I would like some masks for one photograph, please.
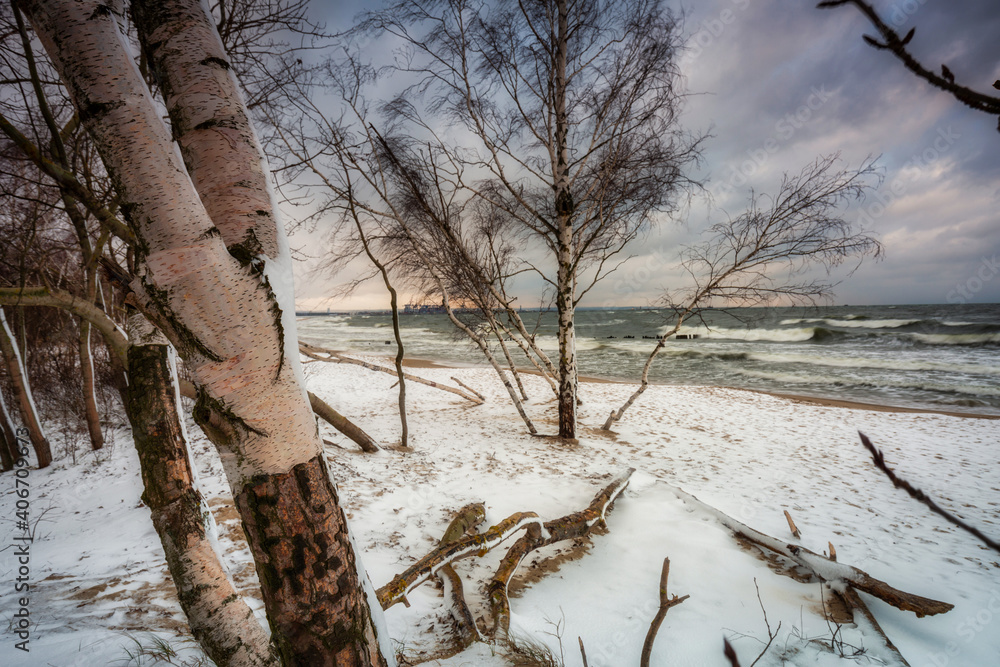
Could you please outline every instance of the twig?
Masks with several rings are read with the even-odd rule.
[[[893,470],[889,468],[885,462],[883,453],[873,445],[867,436],[859,431],[862,443],[872,454],[875,466],[887,476],[896,488],[903,488],[911,497],[927,506],[930,510],[944,518],[948,521],[976,537],[996,552],[1000,552],[1000,544],[990,539],[980,531],[940,507],[920,490],[915,488],[908,482],[896,476]]]
[[[737,657],[735,651],[729,641],[724,636],[724,655],[730,662],[731,667],[741,667]]]
[[[762,611],[769,639],[764,648],[754,661],[751,663],[750,667],[754,667],[767,651],[780,631],[781,624],[780,621],[775,631],[772,633],[764,606],[761,598],[758,584],[756,578],[754,578],[754,582],[758,601]]]
[[[578,636],[578,639],[583,663],[583,667],[589,667],[586,653],[584,645],[582,638]]]
[[[801,534],[790,514],[787,510],[784,510],[784,514],[792,534],[796,539],[800,539]]]
[[[456,377],[452,376],[451,379],[459,385],[468,391],[476,396],[481,400],[485,402],[485,397],[481,394],[466,384]]]
[[[667,584],[669,573],[669,558],[664,558],[659,589],[660,607],[650,626],[646,636],[642,650],[640,663],[641,667],[649,667],[651,654],[657,633],[669,609],[679,604],[690,597],[689,595],[669,597],[667,590]]]

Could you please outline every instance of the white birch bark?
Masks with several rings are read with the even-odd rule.
[[[39,468],[46,468],[52,461],[51,448],[40,421],[37,407],[31,389],[30,382],[17,341],[12,332],[2,308],[0,309],[0,356],[5,357],[23,423],[28,432],[37,460]]]
[[[19,1],[49,53],[112,178],[135,237],[139,274],[133,286],[143,309],[186,359],[199,392],[198,419],[218,446],[255,559],[276,648],[284,664],[387,665],[362,588],[363,578],[330,477],[297,363],[296,346],[290,281],[278,288],[284,299],[278,301],[267,280],[290,275],[288,249],[280,243],[272,203],[253,212],[261,233],[230,252],[157,111],[119,28],[122,4],[107,5],[97,0],[23,0]],[[136,2],[136,10],[160,23],[139,32],[144,48],[156,58],[157,49],[175,49],[176,60],[159,74],[168,90],[178,91],[177,76],[197,92],[172,113],[173,117],[201,99],[206,110],[220,102],[205,79],[216,78],[224,90],[233,89],[227,103],[240,106],[238,90],[212,46],[211,19],[198,1]],[[232,159],[251,182],[262,156],[216,144],[218,152],[206,164]],[[207,201],[233,194],[240,184],[229,182],[222,194],[210,192],[211,173],[195,168]],[[249,199],[259,206],[259,188],[251,184]],[[223,127],[228,116],[223,106],[218,108]],[[269,268],[269,257],[283,266]]]

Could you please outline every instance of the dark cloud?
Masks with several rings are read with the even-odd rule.
[[[958,285],[982,284],[971,297],[978,302],[1000,302],[1000,274],[983,280],[1000,249],[1000,137],[996,118],[970,109],[910,74],[892,54],[866,46],[861,35],[875,33],[868,22],[853,6],[819,11],[814,0],[702,0],[684,10],[688,48],[680,61],[690,95],[683,118],[689,129],[711,131],[701,175],[714,198],[711,204],[698,200],[683,220],[667,220],[632,250],[636,257],[592,294],[593,303],[650,303],[666,283],[677,287],[682,279],[674,264],[678,247],[697,240],[699,232],[725,214],[737,215],[746,201],[748,189],[773,190],[784,172],[794,173],[821,155],[839,152],[846,164],[858,165],[868,156],[878,156],[885,183],[859,208],[849,212],[880,233],[888,251],[884,262],[865,265],[842,280],[836,301],[846,303],[935,303],[948,301]],[[1000,75],[1000,5],[994,0],[875,0],[876,7],[903,33],[916,26],[912,52],[932,71],[945,62],[959,81],[989,94]],[[347,18],[371,5],[346,2],[328,20],[328,26],[347,26]]]

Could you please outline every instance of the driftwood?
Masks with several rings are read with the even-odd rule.
[[[357,444],[365,453],[374,453],[381,450],[373,438],[355,424],[342,415],[313,393],[308,392],[311,407],[314,413]]]
[[[790,514],[787,510],[784,510],[784,515],[787,521],[790,530],[793,536],[797,539],[801,538],[801,534]]]
[[[462,579],[450,562],[439,569],[437,576],[442,586],[445,596],[450,599],[452,607],[451,613],[455,621],[458,649],[463,650],[482,637],[465,599]],[[461,508],[456,514],[441,540],[438,546],[444,546],[456,541],[480,525],[485,519],[485,506],[481,503],[474,503]]]
[[[375,440],[358,426],[335,410],[312,392],[307,394],[314,414],[323,419],[337,430],[355,442],[364,451],[370,454],[381,450]],[[197,401],[197,391],[194,383],[180,377],[178,383],[181,396]]]
[[[659,593],[660,605],[647,633],[641,653],[640,667],[649,667],[653,644],[659,629],[669,609],[681,603],[691,596],[687,595],[680,597],[674,594],[671,598],[668,594],[669,558],[664,558],[660,582]]]
[[[902,667],[909,667],[909,664],[885,633],[867,606],[854,589],[849,586],[847,586],[844,592],[840,594],[842,598],[853,611],[857,612],[854,615],[854,622],[858,625],[858,612],[860,614],[870,627],[873,632],[881,637],[884,642],[887,649],[897,660]]]
[[[616,498],[626,487],[634,469],[629,469],[597,494],[589,506],[582,511],[543,523],[534,512],[515,513],[483,533],[462,536],[470,525],[469,518],[475,519],[475,505],[471,514],[463,510],[449,528],[438,547],[415,563],[378,590],[377,597],[384,610],[400,602],[406,602],[406,595],[422,583],[437,575],[445,573],[448,566],[457,560],[474,555],[482,556],[522,529],[526,529],[526,534],[513,545],[502,560],[497,573],[488,584],[487,592],[494,618],[494,636],[499,629],[505,636],[509,627],[510,608],[507,593],[508,584],[524,557],[538,548],[564,540],[587,536],[597,525],[604,525],[607,511]],[[454,600],[456,594],[461,595],[461,589],[453,588],[449,593]]]
[[[477,397],[484,402],[486,400],[484,396],[466,384],[456,377],[452,376],[451,379],[457,384],[463,388]]]
[[[541,526],[541,521],[534,512],[519,512],[508,517],[484,533],[468,535],[456,541],[440,546],[395,577],[386,585],[378,589],[377,597],[384,610],[405,600],[406,595],[415,588],[429,579],[446,565],[457,560],[471,555],[484,554],[526,526]]]
[[[605,526],[606,513],[617,497],[627,486],[634,469],[630,468],[598,493],[588,507],[582,511],[542,524],[537,523],[527,526],[526,534],[511,546],[499,565],[497,572],[487,586],[487,595],[494,621],[493,636],[508,634],[510,619],[510,605],[508,595],[509,582],[520,564],[527,555],[538,548],[564,540],[585,537],[598,525]]]
[[[370,370],[381,372],[397,376],[396,370],[380,365],[353,358],[334,351],[305,343],[300,341],[299,348],[302,354],[314,360],[335,363],[346,363],[360,366]],[[455,394],[478,405],[484,403],[483,399],[455,388],[407,373],[402,373],[405,379]]]
[[[954,607],[950,604],[901,591],[855,567],[837,562],[803,547],[790,544],[759,532],[702,502],[695,497],[675,487],[668,485],[672,492],[684,501],[703,509],[738,537],[788,560],[810,573],[814,579],[834,584],[842,583],[874,596],[901,610],[914,612],[918,617],[948,612]]]

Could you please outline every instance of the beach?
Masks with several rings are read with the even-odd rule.
[[[407,384],[410,447],[400,451],[394,377],[352,365],[307,361],[304,370],[309,388],[357,423],[386,448],[370,456],[324,424],[319,425],[356,543],[374,586],[380,586],[434,548],[456,509],[474,501],[486,503],[486,527],[517,511],[533,511],[546,521],[583,509],[614,476],[634,467],[630,483],[607,515],[607,526],[586,539],[540,549],[521,565],[511,585],[512,631],[563,652],[565,665],[582,665],[577,638],[584,640],[590,666],[636,665],[646,631],[658,605],[657,587],[663,557],[671,559],[670,592],[691,597],[670,611],[657,638],[652,664],[722,665],[722,637],[732,642],[743,664],[750,664],[768,639],[762,606],[775,639],[760,665],[844,665],[835,648],[823,648],[833,632],[821,613],[825,600],[821,584],[803,584],[775,573],[707,512],[681,500],[676,488],[757,530],[823,554],[833,543],[839,560],[903,590],[956,605],[950,613],[920,619],[863,594],[879,624],[912,665],[993,665],[1000,654],[1000,635],[990,629],[1000,605],[1000,557],[905,495],[873,468],[857,437],[859,430],[869,435],[898,473],[990,536],[1000,535],[1000,429],[994,420],[928,413],[879,411],[826,405],[742,390],[688,386],[651,386],[609,434],[598,427],[633,388],[626,384],[582,382],[579,443],[529,436],[492,370],[421,364],[411,372],[448,385],[455,376],[487,397],[481,406],[413,381]],[[50,508],[36,530],[33,611],[37,631],[30,661],[6,664],[107,665],[125,656],[129,633],[141,638],[153,632],[197,657],[186,630],[141,493],[136,455],[123,427],[109,451],[32,473],[34,487]],[[449,658],[451,616],[439,589],[426,583],[385,613],[389,634],[402,657],[435,665],[510,665],[497,648],[479,644]],[[219,544],[239,588],[254,597],[253,568],[216,454],[191,422],[187,423],[202,488],[219,529]],[[456,563],[474,616],[484,616],[483,584],[495,570],[504,548]],[[540,378],[526,375],[527,410],[541,433],[555,433],[555,405],[551,391]],[[888,655],[878,636],[865,627],[844,625],[836,635],[877,664]],[[802,539],[791,537],[783,510],[793,515]],[[3,596],[0,612],[9,618],[14,600]],[[6,493],[0,509],[12,511],[14,496]],[[1,567],[13,567],[6,553]]]
[[[1000,304],[948,304],[919,306],[825,306],[785,308],[744,308],[704,312],[686,319],[675,337],[668,337],[650,369],[650,382],[674,385],[726,386],[781,394],[921,410],[1000,415]],[[575,333],[579,373],[587,377],[637,383],[658,336],[671,332],[676,321],[666,308],[586,308],[576,312]],[[361,354],[390,354],[396,351],[388,313],[360,312],[302,317],[298,323],[303,341]],[[460,336],[444,313],[401,315],[401,334],[408,357],[432,359],[459,366],[484,365],[483,355],[467,338]],[[519,313],[541,349],[552,358],[557,354],[555,318],[551,311],[538,310]],[[512,360],[520,368],[534,368],[515,346]],[[476,318],[465,315],[472,327]]]

